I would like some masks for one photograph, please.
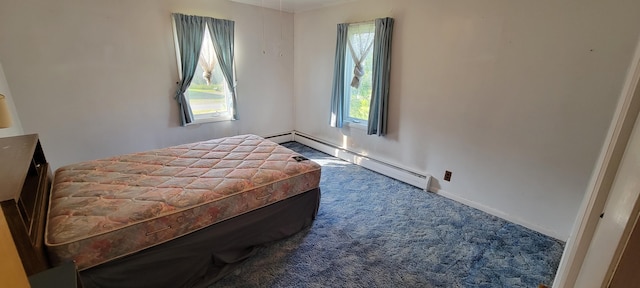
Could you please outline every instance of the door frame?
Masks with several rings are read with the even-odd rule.
[[[591,275],[581,275],[580,272],[587,254],[610,191],[628,143],[635,122],[640,110],[640,55],[640,40],[636,46],[635,52],[629,67],[620,98],[617,107],[591,178],[568,240],[554,280],[553,288],[574,287],[578,276],[586,280]],[[606,282],[611,278],[612,265],[616,265],[619,255],[615,255],[613,263],[606,263],[608,272]],[[621,240],[612,247],[596,247],[598,248],[620,250],[618,246],[623,242]],[[628,221],[626,225],[632,225],[635,218]]]

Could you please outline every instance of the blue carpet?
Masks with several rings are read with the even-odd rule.
[[[322,197],[318,216],[312,227],[284,240],[267,245],[228,276],[217,283],[214,287],[536,287],[540,284],[551,284],[563,251],[565,243],[437,195],[419,189],[355,165],[343,161],[294,142],[283,144],[322,165],[321,191]]]

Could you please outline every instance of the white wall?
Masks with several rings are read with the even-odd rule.
[[[368,0],[296,14],[294,21],[295,56],[294,65],[295,129],[326,141],[345,146],[352,150],[436,176],[430,189],[563,240],[567,239],[615,108],[640,30],[640,1],[616,1],[615,6],[605,1],[510,1],[488,0],[476,1]],[[389,15],[396,19],[393,42],[389,135],[383,138],[367,136],[363,130],[346,128],[341,130],[329,127],[328,122],[337,23],[360,21]],[[442,179],[445,170],[453,171],[452,181],[445,183]]]
[[[69,163],[113,155],[238,134],[251,133],[266,135],[292,130],[293,52],[293,14],[219,0],[68,0],[56,1],[36,0],[0,1],[0,58],[26,133],[39,133],[48,159],[55,168]],[[201,15],[234,20],[235,24],[238,88],[239,120],[180,127],[177,104],[173,97],[178,78],[170,16],[172,12]]]
[[[8,137],[13,136],[22,135],[23,133],[22,125],[16,110],[10,90],[3,71],[2,63],[0,61],[0,94],[5,95],[5,100],[8,107],[11,115],[12,123],[11,127],[7,128],[0,128],[0,137]]]
[[[9,0],[0,2],[0,57],[25,133],[40,133],[47,158],[56,167],[78,161],[241,133],[272,134],[294,129],[368,155],[436,176],[431,189],[462,201],[468,201],[504,217],[550,235],[566,240],[610,121],[640,27],[640,1],[618,0],[614,6],[605,1],[505,1],[365,0],[292,15],[222,0]],[[205,15],[235,20],[240,121],[179,127],[177,105],[173,99],[177,72],[169,16],[171,12]],[[361,129],[330,129],[328,121],[336,23],[366,20],[390,15],[396,19],[393,52],[389,135],[384,138],[365,136]],[[445,169],[453,171],[452,183],[441,181]]]

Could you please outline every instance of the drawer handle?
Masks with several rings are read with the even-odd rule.
[[[255,197],[257,201],[258,200],[263,200],[271,196],[271,193],[267,193],[263,195],[258,195]]]
[[[173,228],[170,225],[169,226],[159,229],[155,231],[150,232],[146,232],[145,236],[151,236],[149,235],[155,234],[159,232],[167,230]]]

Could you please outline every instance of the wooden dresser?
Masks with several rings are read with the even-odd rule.
[[[1,244],[8,250],[14,246],[20,258],[18,262],[10,260],[14,263],[2,263],[9,266],[21,263],[24,272],[9,276],[15,276],[21,279],[20,274],[30,276],[48,269],[49,265],[43,246],[44,224],[46,213],[48,191],[51,187],[51,171],[43,152],[37,134],[0,138],[0,205],[5,223],[9,231],[3,227],[1,232],[6,235]],[[6,243],[7,238],[12,239],[14,243]]]
[[[45,223],[48,192],[51,186],[51,171],[45,157],[37,134],[0,138],[0,205],[19,255],[27,277],[45,270],[50,267],[44,250],[44,227]]]
[[[44,243],[44,233],[49,194],[52,182],[52,173],[44,154],[37,134],[0,138],[0,206],[2,213],[0,217],[0,256],[0,274],[5,272],[9,274],[1,274],[2,284],[11,284],[6,287],[56,288],[69,288],[82,287],[74,263],[70,262],[51,268],[47,258]]]

